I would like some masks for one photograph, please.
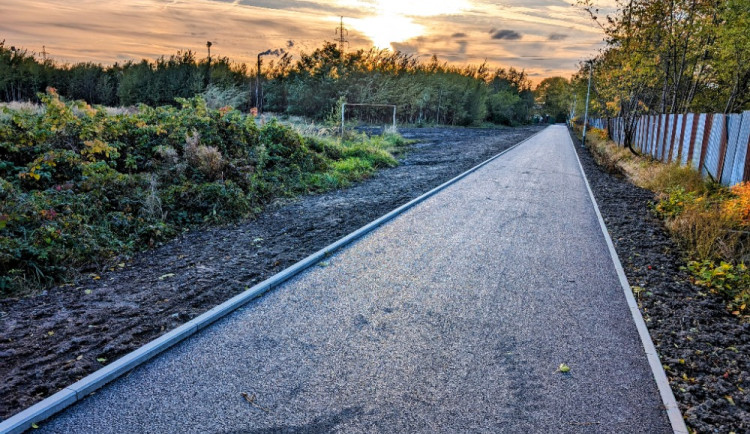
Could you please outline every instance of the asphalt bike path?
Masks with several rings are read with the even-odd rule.
[[[672,429],[565,126],[552,126],[344,249],[42,424],[35,433],[126,433],[131,432],[198,433],[346,432],[669,433]]]

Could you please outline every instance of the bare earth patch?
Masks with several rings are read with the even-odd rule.
[[[382,170],[371,178],[346,189],[275,204],[254,220],[222,227],[190,232],[156,249],[136,255],[132,260],[81,277],[70,286],[55,287],[35,297],[0,300],[0,397],[0,418],[7,418],[204,312],[362,226],[537,132],[541,126],[509,129],[470,129],[450,128],[401,130],[403,136],[421,141],[408,149],[397,168]]]

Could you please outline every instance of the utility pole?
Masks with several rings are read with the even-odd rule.
[[[261,103],[262,99],[260,95],[260,91],[261,69],[261,57],[264,53],[259,53],[257,57],[257,63],[256,86],[256,103],[255,107],[257,108],[259,114],[261,114]]]
[[[587,123],[589,105],[589,101],[591,85],[592,76],[593,68],[593,61],[589,61],[589,75],[587,93],[586,97],[585,112],[583,128],[582,137],[582,145],[585,146]]]
[[[212,42],[208,40],[206,44],[208,52],[207,63],[207,71],[205,81],[207,87],[209,83],[210,85],[210,80],[211,60],[211,50]]]
[[[339,38],[339,47],[341,52],[343,53],[344,51],[344,44],[348,43],[348,42],[345,38],[345,34],[348,35],[348,30],[345,29],[343,25],[343,16],[341,16],[340,22],[340,26],[337,28],[335,33],[338,34]]]
[[[47,57],[46,48],[43,44],[42,56],[43,58],[43,62],[46,63]]]
[[[262,67],[262,56],[270,55],[275,56],[279,56],[284,54],[286,50],[282,49],[269,49],[257,55],[257,62],[256,85],[256,107],[258,114],[262,114],[262,107],[263,101],[262,92],[263,94],[262,85],[261,69]]]

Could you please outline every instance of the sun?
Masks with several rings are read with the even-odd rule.
[[[358,20],[352,25],[358,30],[371,40],[374,46],[381,49],[390,49],[393,42],[402,42],[421,35],[425,32],[424,26],[415,23],[410,18],[398,15],[378,15]]]
[[[370,39],[375,47],[383,49],[388,49],[392,48],[391,44],[395,42],[402,42],[425,34],[428,30],[422,25],[415,22],[415,18],[454,14],[459,13],[467,9],[469,5],[467,0],[357,0],[353,1],[339,1],[349,6],[354,6],[372,13],[369,17],[352,20],[353,27]]]

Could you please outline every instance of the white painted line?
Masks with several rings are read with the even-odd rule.
[[[334,252],[364,236],[411,208],[519,146],[540,134],[542,130],[409,202],[346,236],[271,277],[206,312],[190,321],[82,379],[52,396],[0,423],[0,434],[19,433],[31,428],[32,423],[40,422],[63,410],[108,383],[121,376],[190,336],[229,314],[268,291],[273,289],[305,270],[315,265]]]
[[[631,313],[642,342],[648,361],[659,391],[671,425],[675,434],[689,434],[689,433],[669,383],[655,347],[651,338],[632,291],[604,221],[577,153],[574,148],[575,155],[587,189],[608,247]],[[570,146],[575,147],[572,138],[568,135]]]

